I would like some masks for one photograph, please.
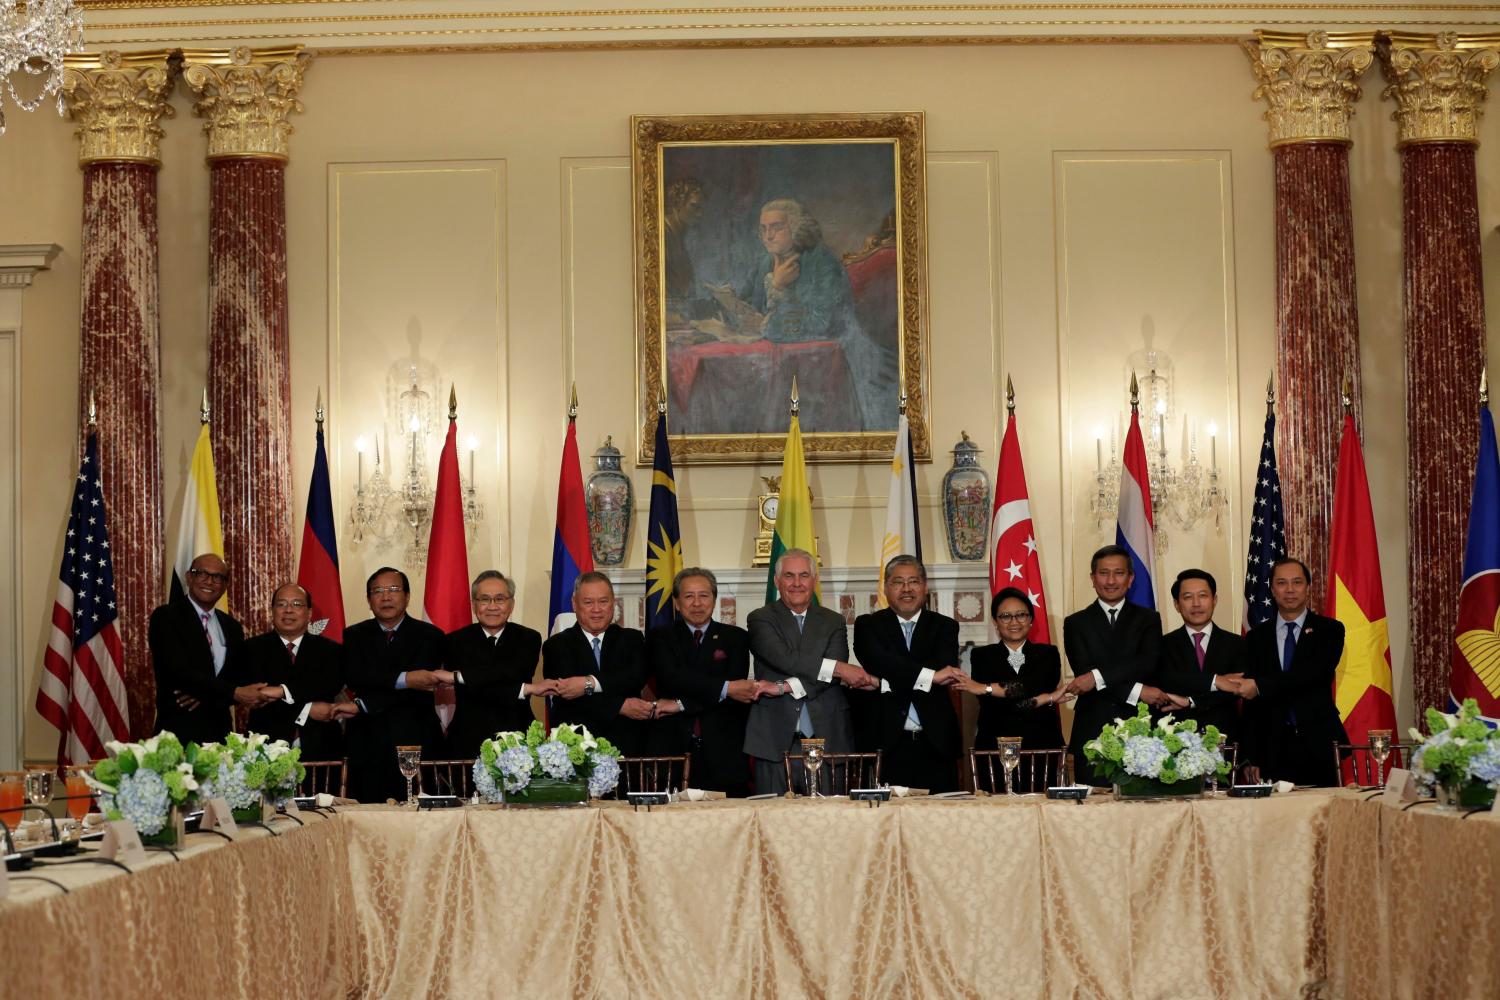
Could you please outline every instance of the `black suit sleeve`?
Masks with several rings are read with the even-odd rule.
[[[242,634],[235,636],[233,643],[228,629],[224,628],[227,650],[225,665],[216,676],[210,666],[208,670],[195,669],[191,661],[199,650],[187,647],[181,640],[182,631],[174,620],[179,610],[169,604],[156,609],[151,616],[148,629],[148,639],[158,686],[190,695],[205,705],[226,707],[233,704],[239,660],[236,654]]]
[[[1055,691],[1061,683],[1061,662],[1057,647],[1046,644],[1033,644],[1026,647],[1027,667],[1035,666],[1031,671],[1023,668],[1022,677],[1025,698]]]
[[[1156,667],[1160,650],[1161,638],[1160,617],[1156,612],[1138,608],[1139,613],[1131,616],[1138,619],[1120,644],[1124,648],[1108,662],[1095,667],[1103,678],[1106,688],[1130,688],[1136,683],[1144,683]]]
[[[718,703],[720,694],[724,686],[724,679],[700,670],[694,670],[679,657],[678,637],[671,628],[663,628],[653,632],[648,638],[647,651],[651,674],[656,678],[658,694],[682,700],[686,714],[698,714]]]
[[[1317,630],[1313,634],[1318,644],[1312,648],[1312,639],[1305,636],[1299,642],[1298,655],[1294,661],[1294,670],[1281,671],[1275,650],[1274,629],[1272,633],[1271,657],[1259,666],[1254,678],[1262,696],[1287,699],[1295,698],[1318,691],[1330,692],[1335,679],[1337,665],[1342,655],[1345,637],[1344,626],[1336,620],[1324,619],[1316,622]]]
[[[507,640],[502,649],[504,656],[497,662],[482,669],[466,671],[462,651],[461,631],[449,635],[446,640],[445,659],[451,669],[457,669],[464,673],[464,683],[459,687],[462,693],[474,698],[492,698],[498,696],[517,697],[520,686],[532,680],[541,652],[541,637],[536,631],[515,626],[507,626]],[[511,628],[517,629],[513,638],[508,634]],[[482,644],[489,641],[481,638]]]
[[[606,719],[619,715],[625,700],[639,697],[648,678],[644,640],[639,632],[622,629],[622,634],[615,641],[618,648],[612,650],[600,678],[602,689],[601,694],[590,697],[598,698],[606,710],[602,713]]]
[[[958,630],[956,622],[945,618],[934,618],[929,627],[936,631],[930,645],[923,643],[923,649],[910,651],[895,647],[880,638],[880,615],[870,614],[856,618],[854,630],[854,651],[862,669],[888,683],[893,693],[908,694],[912,691],[922,669],[939,670],[958,662]],[[896,635],[900,635],[898,624]]]

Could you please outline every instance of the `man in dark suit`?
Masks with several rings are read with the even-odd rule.
[[[1203,569],[1188,569],[1179,573],[1170,590],[1175,606],[1185,625],[1163,636],[1155,681],[1163,691],[1188,701],[1187,708],[1174,707],[1174,717],[1197,721],[1200,731],[1212,724],[1231,742],[1238,740],[1240,701],[1237,693],[1237,680],[1247,669],[1246,646],[1242,636],[1215,626],[1212,619],[1216,606],[1216,580]]]
[[[961,733],[948,686],[966,678],[956,666],[959,659],[958,624],[951,618],[925,608],[928,588],[925,567],[912,555],[898,555],[885,564],[884,593],[889,607],[857,617],[854,628],[854,652],[862,668],[890,690],[880,698],[881,745],[884,750],[882,776],[887,782],[940,792],[957,790]]]
[[[445,670],[437,673],[455,686],[456,710],[448,735],[448,756],[453,759],[477,759],[482,741],[504,731],[525,731],[534,719],[530,696],[550,694],[555,688],[551,682],[533,683],[543,641],[537,631],[509,620],[514,607],[514,583],[495,569],[480,573],[471,584],[471,601],[476,622],[452,632],[446,637]]]
[[[1129,603],[1126,599],[1134,575],[1129,551],[1115,544],[1099,548],[1092,557],[1090,578],[1098,599],[1064,619],[1064,646],[1074,677],[1064,692],[1077,696],[1069,749],[1075,760],[1075,773],[1078,781],[1093,783],[1092,773],[1082,748],[1116,718],[1134,716],[1139,700],[1158,706],[1178,704],[1163,692],[1144,683],[1156,667],[1161,637],[1161,619],[1155,611]]]
[[[349,793],[363,803],[405,798],[406,782],[397,768],[396,746],[420,745],[425,759],[442,759],[443,737],[433,693],[442,681],[437,671],[442,667],[444,633],[435,626],[406,615],[410,594],[408,577],[397,569],[382,566],[367,581],[367,601],[374,617],[345,629],[344,644],[347,683],[353,691],[358,712],[349,722],[346,734],[350,770]]]
[[[803,549],[788,549],[777,559],[773,576],[780,600],[755,610],[748,617],[750,643],[760,692],[747,721],[745,752],[754,758],[756,792],[783,794],[787,789],[783,754],[800,751],[802,738],[821,737],[828,752],[850,752],[854,749],[848,706],[839,684],[878,691],[879,681],[859,667],[848,663],[848,633],[842,615],[813,603],[818,580],[815,558]]]
[[[749,679],[749,632],[711,618],[717,602],[717,580],[710,570],[693,567],[680,571],[673,580],[672,598],[678,617],[673,624],[653,630],[647,638],[648,659],[659,699],[649,741],[652,755],[691,755],[690,780],[694,787],[724,792],[731,797],[744,797],[749,792],[749,762],[744,752],[745,729],[750,706],[758,691],[757,681]]]
[[[550,705],[551,723],[583,724],[593,735],[605,737],[627,756],[641,756],[645,750],[646,722],[652,715],[652,704],[640,696],[647,679],[644,636],[640,631],[613,624],[615,605],[612,581],[601,572],[582,573],[575,582],[572,602],[577,622],[547,639],[542,648],[544,677],[558,682]]]
[[[246,640],[238,669],[242,681],[267,684],[265,693],[274,699],[249,712],[248,730],[298,744],[304,761],[333,761],[344,759],[343,731],[339,720],[357,712],[352,702],[335,702],[343,688],[343,648],[337,643],[307,631],[311,615],[311,599],[305,590],[293,582],[278,587],[273,596],[272,613],[273,630]]]
[[[223,559],[212,553],[197,555],[187,573],[187,592],[154,609],[149,622],[148,639],[156,685],[156,731],[172,731],[183,744],[221,742],[232,729],[231,706],[255,707],[269,700],[258,683],[237,686],[236,664],[244,639],[242,626],[231,616],[214,608],[224,593],[229,578]]]
[[[1340,779],[1332,758],[1332,744],[1349,742],[1333,694],[1336,669],[1343,650],[1345,631],[1341,622],[1309,611],[1311,573],[1299,559],[1282,558],[1272,568],[1271,590],[1279,612],[1276,617],[1252,629],[1247,637],[1249,671],[1238,683],[1238,694],[1247,699],[1245,760],[1248,780],[1285,780],[1304,785],[1337,786]]]

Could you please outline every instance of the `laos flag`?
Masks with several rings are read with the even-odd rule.
[[[1500,722],[1500,470],[1493,419],[1487,406],[1480,407],[1480,439],[1465,551],[1456,632],[1451,662],[1450,687],[1453,709],[1469,698],[1474,698],[1487,722],[1493,726]]]
[[[1130,552],[1134,577],[1126,597],[1130,602],[1142,607],[1154,609],[1154,528],[1147,459],[1138,413],[1132,408],[1131,422],[1125,443],[1118,499],[1116,543]]]
[[[570,418],[565,439],[560,472],[548,618],[549,636],[569,627],[577,620],[571,606],[574,583],[581,574],[593,570],[590,537],[574,420]]]

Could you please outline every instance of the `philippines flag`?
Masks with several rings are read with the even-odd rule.
[[[464,523],[457,453],[457,430],[450,396],[450,423],[440,457],[433,509],[423,601],[424,618],[448,634],[471,623],[466,531]],[[452,687],[440,687],[434,692],[435,708],[445,734],[455,713],[456,697]]]
[[[549,634],[555,634],[571,626],[576,620],[571,603],[574,584],[580,574],[594,570],[574,419],[570,415],[563,452],[560,473],[549,604]]]
[[[1154,528],[1147,458],[1138,414],[1132,406],[1131,422],[1124,447],[1123,464],[1118,501],[1116,543],[1130,552],[1134,577],[1127,595],[1129,601],[1142,607],[1154,609]]]
[[[321,418],[317,426],[315,460],[309,489],[298,570],[297,582],[307,593],[311,601],[311,621],[307,631],[341,643],[345,623],[330,482]]]
[[[1481,407],[1478,458],[1463,565],[1455,641],[1452,652],[1450,682],[1451,709],[1456,709],[1464,699],[1475,698],[1486,721],[1493,726],[1500,722],[1500,469],[1493,419],[1487,405]]]
[[[106,756],[105,743],[131,738],[126,720],[127,697],[122,674],[123,654],[116,626],[117,610],[96,434],[90,429],[75,485],[57,594],[51,616],[52,627],[36,700],[37,712],[59,730],[58,765],[83,764]]]
[[[1030,642],[1050,643],[1050,633],[1039,559],[1015,417],[1013,413],[1009,417],[1002,444],[996,479],[997,484],[990,528],[990,598],[1000,590],[1012,586],[1026,591],[1035,609],[1035,615],[1028,636]]]

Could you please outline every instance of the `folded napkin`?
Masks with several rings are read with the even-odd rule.
[[[898,785],[890,785],[892,797],[900,798],[929,795],[929,790]]]
[[[1277,781],[1273,784],[1273,794],[1280,793],[1289,793],[1295,789],[1295,784],[1288,781],[1283,780]]]
[[[719,791],[708,790],[693,788],[685,788],[677,796],[677,800],[691,802],[721,800],[726,798],[726,793]]]

